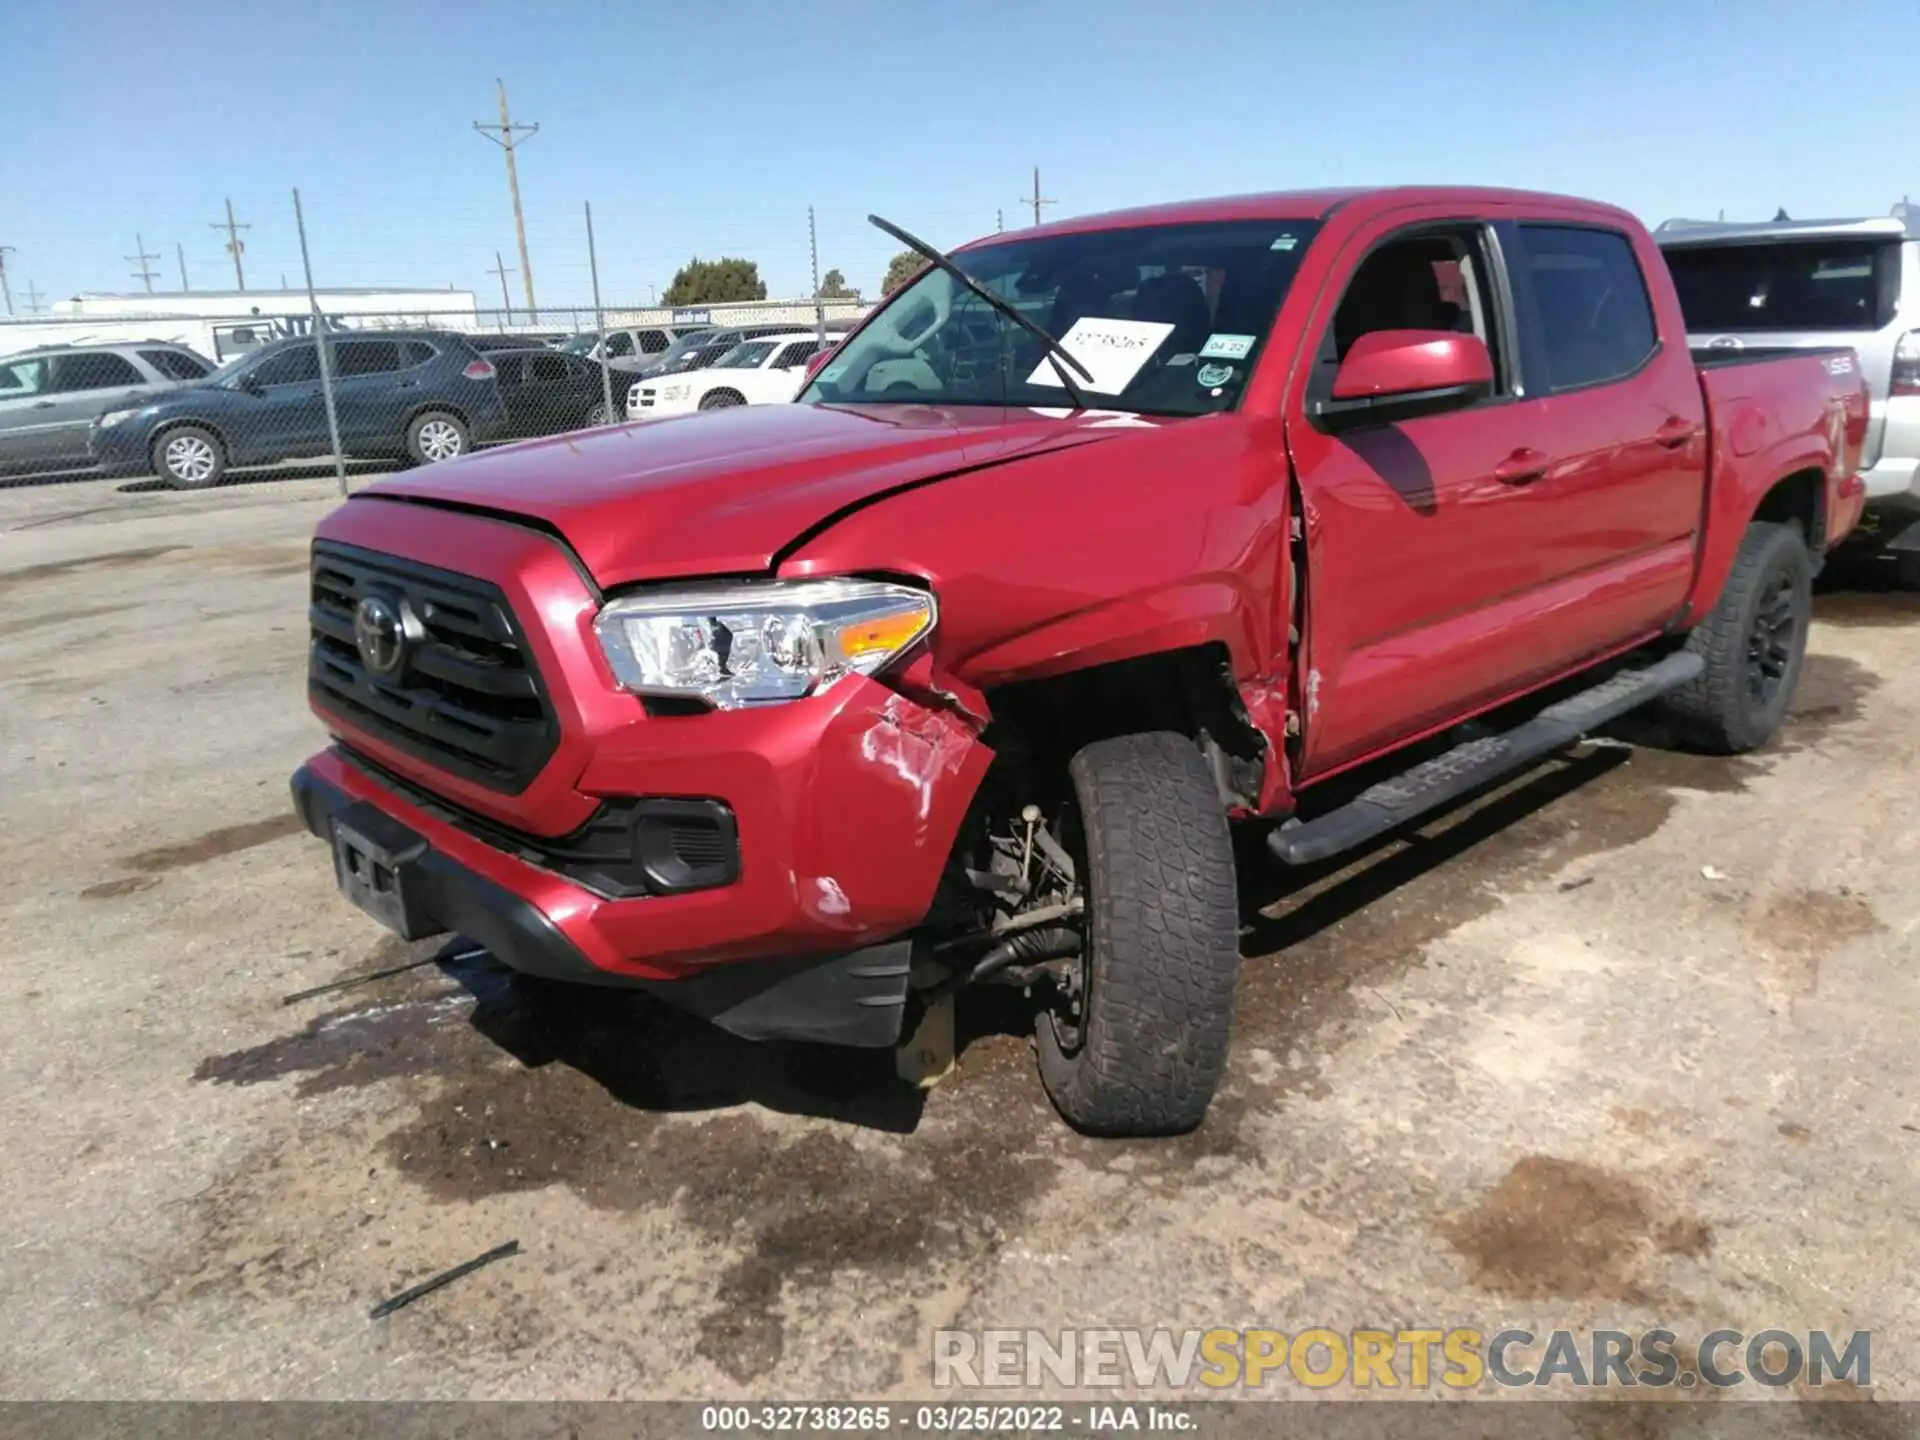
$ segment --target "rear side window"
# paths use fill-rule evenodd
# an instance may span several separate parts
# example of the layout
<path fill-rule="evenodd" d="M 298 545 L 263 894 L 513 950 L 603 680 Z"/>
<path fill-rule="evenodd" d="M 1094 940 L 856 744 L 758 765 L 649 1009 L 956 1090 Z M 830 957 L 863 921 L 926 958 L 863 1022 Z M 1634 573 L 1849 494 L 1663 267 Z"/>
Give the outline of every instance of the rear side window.
<path fill-rule="evenodd" d="M 1561 391 L 1623 378 L 1638 369 L 1655 350 L 1656 333 L 1649 295 L 1629 239 L 1618 232 L 1600 229 L 1524 224 L 1519 229 L 1526 282 L 1532 298 L 1536 330 L 1549 387 Z"/>
<path fill-rule="evenodd" d="M 1900 255 L 1899 243 L 1832 239 L 1679 247 L 1665 252 L 1689 331 L 1874 331 L 1891 322 L 1898 296 Z"/>
<path fill-rule="evenodd" d="M 616 332 L 606 337 L 604 355 L 609 358 L 623 358 L 632 355 L 634 350 L 632 335 L 626 332 Z"/>
<path fill-rule="evenodd" d="M 337 372 L 343 378 L 395 372 L 401 367 L 399 347 L 394 341 L 351 340 L 334 342 L 332 349 Z"/>
<path fill-rule="evenodd" d="M 134 365 L 122 356 L 108 352 L 59 355 L 54 361 L 52 390 L 61 393 L 77 392 L 146 384 L 145 379 Z"/>
<path fill-rule="evenodd" d="M 168 350 L 147 350 L 140 352 L 141 358 L 163 377 L 180 381 L 189 381 L 203 378 L 208 372 L 207 367 L 195 358 L 183 352 Z"/>
<path fill-rule="evenodd" d="M 672 338 L 665 330 L 645 330 L 638 333 L 639 344 L 641 353 L 651 355 L 662 353 L 668 348 Z"/>
<path fill-rule="evenodd" d="M 433 358 L 437 352 L 432 345 L 423 341 L 409 340 L 400 342 L 402 357 L 402 368 L 411 368 L 425 363 Z"/>
<path fill-rule="evenodd" d="M 566 358 L 556 354 L 537 354 L 526 357 L 528 382 L 549 383 L 567 380 L 569 373 Z"/>
<path fill-rule="evenodd" d="M 14 360 L 0 366 L 0 399 L 15 398 L 40 393 L 47 383 L 49 365 L 44 358 Z"/>

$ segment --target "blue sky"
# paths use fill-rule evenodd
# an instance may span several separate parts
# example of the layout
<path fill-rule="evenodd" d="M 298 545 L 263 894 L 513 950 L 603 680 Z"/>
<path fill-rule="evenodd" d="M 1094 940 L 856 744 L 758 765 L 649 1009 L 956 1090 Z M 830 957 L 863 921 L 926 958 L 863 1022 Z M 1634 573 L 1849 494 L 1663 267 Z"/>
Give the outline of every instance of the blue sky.
<path fill-rule="evenodd" d="M 1039 0 L 591 3 L 494 0 L 12 2 L 0 6 L 0 233 L 18 306 L 28 279 L 49 296 L 140 288 L 126 259 L 142 236 L 167 289 L 178 287 L 177 243 L 195 289 L 233 284 L 214 221 L 231 195 L 247 233 L 249 286 L 300 283 L 290 189 L 303 190 L 318 284 L 461 287 L 498 298 L 494 249 L 517 264 L 501 154 L 469 125 L 494 118 L 494 76 L 506 78 L 516 117 L 542 124 L 521 154 L 521 180 L 539 298 L 576 303 L 589 295 L 581 202 L 593 201 L 604 296 L 641 301 L 692 253 L 755 258 L 775 295 L 808 289 L 807 206 L 818 209 L 822 264 L 873 292 L 893 246 L 862 218 L 874 210 L 942 244 L 1022 223 L 1032 165 L 1040 164 L 1051 217 L 1179 197 L 1329 184 L 1461 181 L 1561 189 L 1621 203 L 1642 216 L 1880 213 L 1920 180 L 1913 142 L 1920 4 L 1565 0 L 1318 4 Z"/>

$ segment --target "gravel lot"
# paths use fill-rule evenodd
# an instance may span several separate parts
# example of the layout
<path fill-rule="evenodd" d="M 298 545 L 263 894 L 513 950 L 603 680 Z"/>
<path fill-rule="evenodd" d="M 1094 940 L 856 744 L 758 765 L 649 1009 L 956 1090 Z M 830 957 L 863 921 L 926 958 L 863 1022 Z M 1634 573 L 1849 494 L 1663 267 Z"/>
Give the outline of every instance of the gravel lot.
<path fill-rule="evenodd" d="M 333 497 L 331 477 L 239 485 L 192 497 L 83 483 L 0 490 L 0 984 L 4 1242 L 0 1392 L 12 1397 L 907 1397 L 927 1394 L 932 1327 L 1433 1325 L 1873 1330 L 1876 1393 L 1919 1400 L 1920 991 L 1912 943 L 1920 920 L 1920 602 L 1868 590 L 1825 593 L 1806 677 L 1784 740 L 1760 757 L 1709 761 L 1615 739 L 1588 747 L 1352 866 L 1285 894 L 1277 865 L 1250 867 L 1238 1026 L 1230 1082 L 1201 1132 L 1167 1144 L 1088 1142 L 1055 1120 L 1006 1013 L 976 1005 L 958 1073 L 923 1103 L 888 1086 L 890 1059 L 746 1045 L 638 1002 L 529 991 L 473 958 L 290 1007 L 282 996 L 410 955 L 335 896 L 327 856 L 291 816 L 284 780 L 323 734 L 303 705 L 305 539 Z M 380 1297 L 510 1238 L 523 1252 L 378 1323 L 366 1311 Z"/>

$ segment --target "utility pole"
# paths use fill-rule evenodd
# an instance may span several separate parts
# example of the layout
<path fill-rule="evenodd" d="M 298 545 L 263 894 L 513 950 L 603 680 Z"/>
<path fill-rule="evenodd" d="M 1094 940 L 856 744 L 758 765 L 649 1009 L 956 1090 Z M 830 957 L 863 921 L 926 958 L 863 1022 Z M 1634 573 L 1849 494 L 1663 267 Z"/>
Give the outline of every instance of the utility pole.
<path fill-rule="evenodd" d="M 15 247 L 0 244 L 0 292 L 4 292 L 6 312 L 11 317 L 14 313 L 10 284 L 6 275 L 6 255 L 16 252 Z"/>
<path fill-rule="evenodd" d="M 1034 223 L 1037 227 L 1041 222 L 1042 206 L 1057 203 L 1053 198 L 1042 196 L 1039 169 L 1035 166 L 1033 172 L 1033 187 L 1031 196 L 1023 198 L 1023 203 L 1030 204 L 1033 211 Z"/>
<path fill-rule="evenodd" d="M 176 243 L 176 251 L 181 283 L 181 294 L 191 293 L 184 258 L 184 248 L 182 244 Z"/>
<path fill-rule="evenodd" d="M 245 244 L 239 237 L 238 231 L 250 229 L 252 225 L 236 223 L 231 198 L 225 201 L 226 222 L 210 222 L 210 228 L 227 231 L 226 249 L 233 259 L 237 290 L 245 291 L 244 274 L 242 260 Z"/>
<path fill-rule="evenodd" d="M 130 263 L 136 264 L 139 268 L 131 273 L 132 277 L 142 279 L 147 293 L 153 293 L 153 281 L 155 274 L 147 262 L 161 257 L 156 253 L 145 252 L 142 237 L 136 234 L 136 254 L 132 256 L 122 257 Z"/>
<path fill-rule="evenodd" d="M 510 118 L 507 96 L 503 80 L 496 79 L 500 119 L 496 126 L 473 121 L 473 128 L 504 150 L 518 243 L 520 270 L 524 283 L 526 306 L 530 319 L 537 322 L 537 311 L 520 194 L 518 185 L 515 154 L 520 133 L 529 137 L 539 131 L 538 123 L 515 125 Z"/>
<path fill-rule="evenodd" d="M 512 311 L 510 297 L 505 278 L 516 271 L 504 266 L 499 252 L 496 248 L 496 266 L 488 272 L 498 275 L 503 296 L 504 323 L 512 324 Z"/>
<path fill-rule="evenodd" d="M 816 314 L 816 341 L 823 344 L 825 335 L 824 301 L 821 295 L 821 285 L 818 261 L 816 220 L 814 207 L 810 205 L 808 211 L 810 258 L 813 290 Z"/>
<path fill-rule="evenodd" d="M 1004 210 L 996 208 L 996 233 L 1004 233 Z"/>
<path fill-rule="evenodd" d="M 28 312 L 32 314 L 42 313 L 44 307 L 39 303 L 44 293 L 37 290 L 30 276 L 25 293 L 27 300 Z M 9 305 L 9 314 L 11 310 Z"/>

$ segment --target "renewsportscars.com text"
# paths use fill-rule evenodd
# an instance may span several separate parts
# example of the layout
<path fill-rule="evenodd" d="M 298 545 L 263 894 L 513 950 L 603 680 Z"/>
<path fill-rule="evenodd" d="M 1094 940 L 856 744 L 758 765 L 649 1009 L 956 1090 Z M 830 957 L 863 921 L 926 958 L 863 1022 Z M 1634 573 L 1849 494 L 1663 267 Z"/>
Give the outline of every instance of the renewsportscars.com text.
<path fill-rule="evenodd" d="M 1871 1333 L 1714 1330 L 1691 1342 L 1666 1329 L 1531 1332 L 1514 1328 L 1492 1332 L 1459 1327 L 1393 1330 L 1311 1328 L 1292 1333 L 1263 1329 L 938 1330 L 932 1337 L 932 1376 L 935 1387 L 1018 1388 L 1251 1389 L 1288 1383 L 1319 1391 L 1342 1385 L 1356 1389 L 1467 1390 L 1483 1387 L 1660 1388 L 1820 1385 L 1836 1380 L 1867 1388 L 1871 1381 Z"/>

